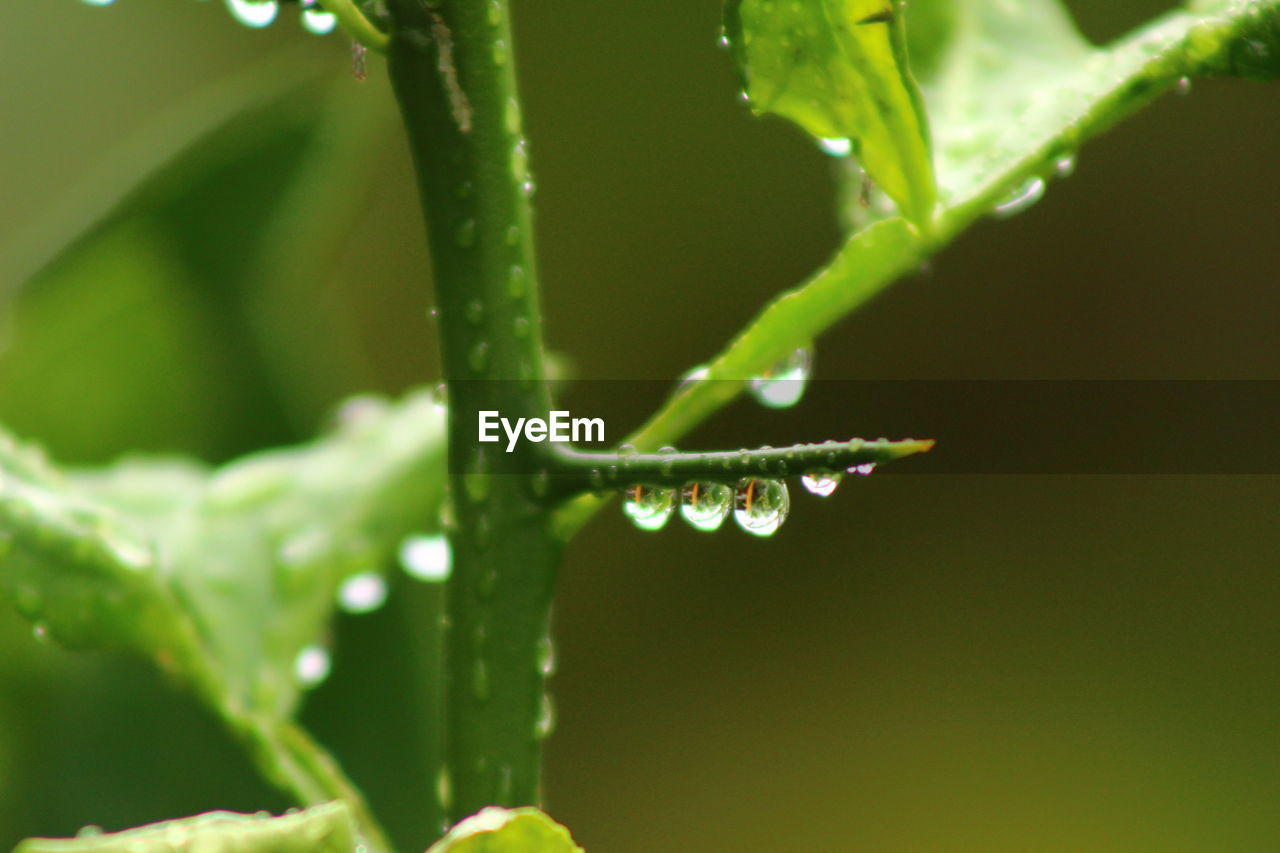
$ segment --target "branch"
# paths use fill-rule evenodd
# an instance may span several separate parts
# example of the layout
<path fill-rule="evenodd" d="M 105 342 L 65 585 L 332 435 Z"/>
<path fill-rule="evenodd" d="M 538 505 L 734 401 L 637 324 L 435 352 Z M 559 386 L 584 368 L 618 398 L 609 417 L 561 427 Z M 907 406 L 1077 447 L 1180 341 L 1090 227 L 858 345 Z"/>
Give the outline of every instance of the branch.
<path fill-rule="evenodd" d="M 613 490 L 636 484 L 667 487 L 677 487 L 693 482 L 735 484 L 745 478 L 758 477 L 779 478 L 819 472 L 837 473 L 863 465 L 875 465 L 930 451 L 935 441 L 907 439 L 895 442 L 882 439 L 871 441 L 855 438 L 843 442 L 832 441 L 777 448 L 763 447 L 752 450 L 702 452 L 593 452 L 562 448 L 551 453 L 549 497 L 565 497 L 586 492 Z"/>

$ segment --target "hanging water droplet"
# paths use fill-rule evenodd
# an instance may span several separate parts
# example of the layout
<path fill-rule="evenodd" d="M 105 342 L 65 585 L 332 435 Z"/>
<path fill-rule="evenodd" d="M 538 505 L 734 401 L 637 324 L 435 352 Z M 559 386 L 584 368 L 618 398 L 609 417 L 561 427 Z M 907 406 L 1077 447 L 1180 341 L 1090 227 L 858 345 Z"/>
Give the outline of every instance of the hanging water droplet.
<path fill-rule="evenodd" d="M 1192 90 L 1192 82 L 1191 78 L 1187 76 L 1183 76 L 1177 82 L 1175 90 L 1178 95 L 1183 96 L 1191 95 Z"/>
<path fill-rule="evenodd" d="M 862 476 L 867 476 L 873 473 L 876 468 L 876 462 L 870 462 L 853 466 L 847 469 L 848 473 L 856 474 Z"/>
<path fill-rule="evenodd" d="M 375 611 L 385 603 L 388 592 L 385 579 L 375 570 L 352 575 L 341 584 L 338 594 L 338 605 L 346 612 L 353 614 L 363 614 Z"/>
<path fill-rule="evenodd" d="M 643 530 L 653 531 L 659 529 L 665 525 L 675 509 L 675 489 L 638 485 L 627 488 L 623 508 L 625 513 L 637 527 Z"/>
<path fill-rule="evenodd" d="M 534 737 L 538 740 L 544 740 L 550 736 L 554 730 L 555 724 L 555 716 L 554 705 L 550 695 L 544 692 L 541 698 L 538 715 L 535 722 Z"/>
<path fill-rule="evenodd" d="M 769 408 L 787 408 L 797 403 L 803 396 L 812 368 L 812 351 L 807 348 L 797 348 L 786 358 L 760 376 L 752 379 L 747 389 L 758 403 Z"/>
<path fill-rule="evenodd" d="M 828 497 L 835 492 L 842 478 L 842 474 L 826 471 L 817 471 L 804 474 L 801 481 L 806 490 L 812 494 L 822 497 Z"/>
<path fill-rule="evenodd" d="M 317 35 L 325 35 L 331 33 L 336 28 L 337 20 L 333 14 L 313 6 L 303 10 L 301 18 L 302 24 L 307 31 Z"/>
<path fill-rule="evenodd" d="M 853 147 L 852 140 L 847 138 L 823 138 L 818 140 L 819 146 L 825 154 L 835 157 L 847 157 L 852 153 Z"/>
<path fill-rule="evenodd" d="M 685 485 L 682 491 L 680 510 L 682 517 L 694 528 L 703 531 L 715 531 L 722 525 L 733 505 L 734 490 L 727 485 L 709 482 L 693 482 Z"/>
<path fill-rule="evenodd" d="M 1002 218 L 1008 218 L 1023 212 L 1035 204 L 1044 196 L 1046 189 L 1045 181 L 1038 176 L 1029 179 L 1005 200 L 997 205 L 994 209 L 995 216 Z"/>
<path fill-rule="evenodd" d="M 784 481 L 752 479 L 740 484 L 735 495 L 735 519 L 743 530 L 757 536 L 770 536 L 785 522 L 790 509 L 789 491 Z"/>
<path fill-rule="evenodd" d="M 441 382 L 434 386 L 432 390 L 431 397 L 432 401 L 436 408 L 442 410 L 447 407 L 448 397 L 448 387 L 446 383 Z"/>
<path fill-rule="evenodd" d="M 1075 155 L 1066 155 L 1057 159 L 1055 163 L 1055 174 L 1060 178 L 1067 178 L 1073 175 L 1076 169 L 1077 161 Z"/>
<path fill-rule="evenodd" d="M 265 27 L 274 21 L 278 13 L 278 0 L 226 0 L 226 4 L 231 13 L 238 21 L 246 26 L 256 28 Z"/>
<path fill-rule="evenodd" d="M 331 661 L 329 653 L 322 647 L 315 645 L 310 645 L 301 650 L 295 660 L 294 671 L 295 676 L 300 685 L 307 688 L 313 687 L 321 683 L 328 677 L 331 667 Z"/>
<path fill-rule="evenodd" d="M 658 453 L 664 455 L 659 464 L 659 471 L 662 477 L 670 477 L 674 471 L 674 467 L 678 457 L 678 452 L 675 447 L 667 445 L 659 448 Z"/>
<path fill-rule="evenodd" d="M 399 552 L 399 561 L 405 572 L 415 579 L 427 582 L 443 582 L 450 576 L 452 565 L 452 553 L 450 543 L 444 535 L 414 535 L 403 540 Z"/>

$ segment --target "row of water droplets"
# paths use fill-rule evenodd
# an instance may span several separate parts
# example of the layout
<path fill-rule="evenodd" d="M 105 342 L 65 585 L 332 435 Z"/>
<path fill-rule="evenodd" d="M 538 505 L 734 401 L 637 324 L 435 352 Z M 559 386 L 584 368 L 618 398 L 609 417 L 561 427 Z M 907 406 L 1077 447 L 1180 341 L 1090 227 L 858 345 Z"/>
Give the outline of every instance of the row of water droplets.
<path fill-rule="evenodd" d="M 733 487 L 719 482 L 692 481 L 679 488 L 636 484 L 624 492 L 623 512 L 637 527 L 649 531 L 662 529 L 678 508 L 682 518 L 695 529 L 709 532 L 719 529 L 731 512 L 739 527 L 750 534 L 766 537 L 775 533 L 787 519 L 790 509 L 790 492 L 785 480 L 766 478 L 746 478 Z M 807 491 L 821 498 L 834 494 L 845 472 L 814 470 L 803 475 L 800 481 Z M 867 475 L 874 471 L 876 463 L 866 463 L 848 469 L 848 473 Z"/>
<path fill-rule="evenodd" d="M 254 28 L 261 28 L 272 24 L 279 15 L 280 0 L 225 0 L 226 6 L 236 20 L 243 25 Z M 325 10 L 314 0 L 300 0 L 302 25 L 309 32 L 320 35 L 328 34 L 336 28 L 337 22 L 335 16 Z M 105 6 L 113 4 L 116 0 L 82 0 L 87 4 L 97 6 Z"/>
<path fill-rule="evenodd" d="M 790 508 L 790 492 L 784 480 L 748 478 L 733 486 L 715 482 L 693 481 L 678 489 L 640 484 L 633 485 L 624 492 L 623 511 L 638 528 L 651 531 L 663 528 L 678 506 L 681 517 L 695 529 L 711 532 L 720 528 L 731 512 L 740 528 L 753 535 L 770 536 L 786 521 Z M 803 396 L 812 373 L 813 353 L 811 347 L 799 347 L 772 367 L 749 380 L 747 390 L 755 401 L 764 407 L 777 409 L 794 406 Z M 833 495 L 845 472 L 814 469 L 800 479 L 807 492 L 822 497 Z M 710 369 L 700 365 L 687 372 L 680 380 L 680 389 L 707 378 Z M 865 475 L 874 472 L 874 462 L 848 469 L 849 473 Z M 661 452 L 675 453 L 674 448 L 664 448 Z"/>

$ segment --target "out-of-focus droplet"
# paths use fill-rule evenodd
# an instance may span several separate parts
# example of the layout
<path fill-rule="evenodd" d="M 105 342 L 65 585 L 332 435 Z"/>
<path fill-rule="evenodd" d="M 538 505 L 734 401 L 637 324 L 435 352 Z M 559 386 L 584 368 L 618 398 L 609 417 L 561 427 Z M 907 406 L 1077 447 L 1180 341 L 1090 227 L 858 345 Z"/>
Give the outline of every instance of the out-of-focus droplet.
<path fill-rule="evenodd" d="M 812 351 L 808 348 L 797 348 L 789 356 L 761 375 L 752 379 L 747 387 L 755 400 L 762 405 L 769 408 L 786 408 L 796 404 L 803 396 L 812 368 Z"/>
<path fill-rule="evenodd" d="M 452 566 L 452 551 L 448 539 L 443 535 L 417 535 L 408 537 L 402 541 L 399 552 L 400 563 L 407 574 L 416 579 L 426 582 L 441 582 L 447 580 L 450 575 Z"/>
<path fill-rule="evenodd" d="M 828 497 L 835 492 L 842 478 L 842 474 L 825 471 L 817 471 L 804 474 L 801 480 L 803 486 L 810 493 L 820 497 Z"/>
<path fill-rule="evenodd" d="M 385 603 L 388 591 L 386 581 L 380 573 L 374 570 L 353 575 L 345 580 L 339 588 L 338 597 L 339 606 L 346 612 L 353 614 L 363 614 L 372 612 L 378 609 Z"/>

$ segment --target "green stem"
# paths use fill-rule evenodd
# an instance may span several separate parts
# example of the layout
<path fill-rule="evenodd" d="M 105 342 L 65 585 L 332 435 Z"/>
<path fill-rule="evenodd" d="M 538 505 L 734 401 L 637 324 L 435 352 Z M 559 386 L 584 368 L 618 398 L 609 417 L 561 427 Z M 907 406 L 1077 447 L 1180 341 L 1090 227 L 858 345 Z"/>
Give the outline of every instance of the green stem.
<path fill-rule="evenodd" d="M 544 501 L 534 493 L 540 459 L 534 452 L 496 453 L 476 440 L 477 411 L 496 410 L 506 417 L 545 417 L 551 408 L 544 370 L 531 235 L 530 179 L 510 56 L 511 38 L 507 0 L 391 0 L 388 5 L 393 25 L 388 67 L 408 132 L 426 218 L 438 305 L 443 365 L 449 396 L 449 461 L 454 525 L 450 532 L 455 560 L 447 594 L 446 709 L 447 812 L 454 821 L 489 805 L 513 806 L 539 803 L 544 688 L 539 652 L 546 643 L 552 589 L 561 554 Z"/>
<path fill-rule="evenodd" d="M 734 484 L 745 478 L 797 476 L 812 471 L 841 472 L 856 465 L 884 463 L 932 450 L 934 441 L 908 439 L 896 442 L 882 439 L 871 441 L 856 438 L 840 442 L 834 441 L 776 448 L 764 447 L 753 450 L 702 452 L 616 453 L 561 450 L 554 454 L 551 476 L 552 496 L 613 489 L 636 484 L 677 487 L 693 481 Z"/>

